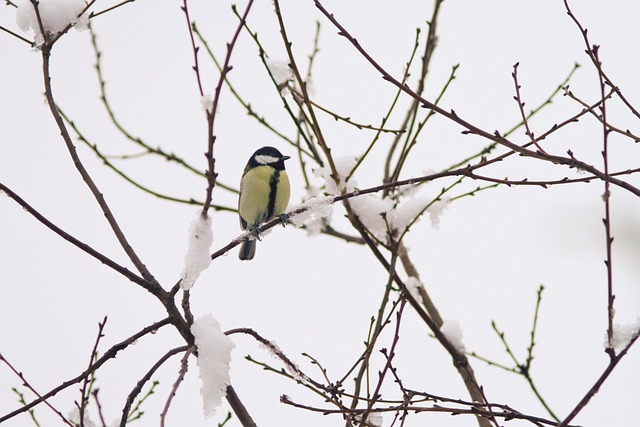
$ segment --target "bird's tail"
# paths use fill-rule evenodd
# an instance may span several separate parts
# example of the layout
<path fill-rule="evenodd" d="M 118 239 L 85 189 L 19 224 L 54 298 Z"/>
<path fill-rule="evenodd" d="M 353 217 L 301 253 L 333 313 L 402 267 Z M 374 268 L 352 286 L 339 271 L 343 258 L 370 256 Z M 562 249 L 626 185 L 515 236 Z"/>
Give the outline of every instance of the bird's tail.
<path fill-rule="evenodd" d="M 251 260 L 254 258 L 256 247 L 256 240 L 250 239 L 252 240 L 247 240 L 243 242 L 240 248 L 239 257 L 240 260 Z"/>

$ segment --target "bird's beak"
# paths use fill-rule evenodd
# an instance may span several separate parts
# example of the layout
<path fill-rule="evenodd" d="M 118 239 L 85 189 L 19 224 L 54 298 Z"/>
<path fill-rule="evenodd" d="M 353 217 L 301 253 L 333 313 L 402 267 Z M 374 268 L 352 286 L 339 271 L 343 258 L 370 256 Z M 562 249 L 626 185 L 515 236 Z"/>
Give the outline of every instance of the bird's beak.
<path fill-rule="evenodd" d="M 282 156 L 281 159 L 282 160 L 284 161 L 289 159 L 292 157 L 288 156 Z"/>

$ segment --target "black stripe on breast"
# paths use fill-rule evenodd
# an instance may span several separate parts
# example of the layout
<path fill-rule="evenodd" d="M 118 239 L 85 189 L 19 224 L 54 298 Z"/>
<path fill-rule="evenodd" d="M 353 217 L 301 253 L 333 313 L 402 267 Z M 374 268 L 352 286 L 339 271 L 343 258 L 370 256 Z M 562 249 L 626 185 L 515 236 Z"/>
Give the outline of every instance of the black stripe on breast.
<path fill-rule="evenodd" d="M 267 207 L 267 216 L 263 221 L 268 221 L 273 217 L 274 213 L 277 192 L 278 182 L 279 184 L 280 170 L 275 170 L 270 180 L 270 188 L 269 199 Z"/>

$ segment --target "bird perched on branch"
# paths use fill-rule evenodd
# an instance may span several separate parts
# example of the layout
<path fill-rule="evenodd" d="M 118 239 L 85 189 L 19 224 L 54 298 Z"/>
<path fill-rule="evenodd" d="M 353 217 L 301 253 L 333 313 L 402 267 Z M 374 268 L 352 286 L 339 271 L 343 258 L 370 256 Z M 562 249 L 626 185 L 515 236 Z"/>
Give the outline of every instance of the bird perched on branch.
<path fill-rule="evenodd" d="M 259 240 L 259 230 L 260 225 L 284 213 L 287 207 L 290 196 L 290 184 L 284 162 L 291 157 L 283 155 L 274 147 L 265 146 L 257 150 L 250 158 L 244 170 L 241 180 L 238 206 L 240 225 L 243 230 L 249 229 L 254 237 L 243 242 L 240 249 L 239 256 L 240 260 L 250 260 L 254 258 L 257 238 Z"/>

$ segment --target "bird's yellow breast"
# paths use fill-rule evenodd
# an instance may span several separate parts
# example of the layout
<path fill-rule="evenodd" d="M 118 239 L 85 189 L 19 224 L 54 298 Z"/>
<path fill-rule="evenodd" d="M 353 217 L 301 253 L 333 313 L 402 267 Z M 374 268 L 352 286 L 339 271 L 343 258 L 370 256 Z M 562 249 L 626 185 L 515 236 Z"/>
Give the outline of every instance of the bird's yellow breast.
<path fill-rule="evenodd" d="M 278 216 L 282 214 L 287 208 L 289 202 L 290 196 L 290 184 L 288 176 L 285 170 L 281 170 L 279 176 L 279 180 L 277 193 L 275 201 L 274 211 L 273 216 Z"/>
<path fill-rule="evenodd" d="M 258 225 L 271 219 L 283 213 L 286 209 L 290 195 L 289 180 L 287 174 L 284 170 L 278 172 L 273 168 L 269 166 L 259 166 L 247 171 L 242 178 L 240 187 L 241 195 L 239 201 L 239 213 L 242 218 L 249 226 Z M 272 186 L 273 174 L 277 174 L 277 179 Z M 270 194 L 275 190 L 275 195 Z"/>

